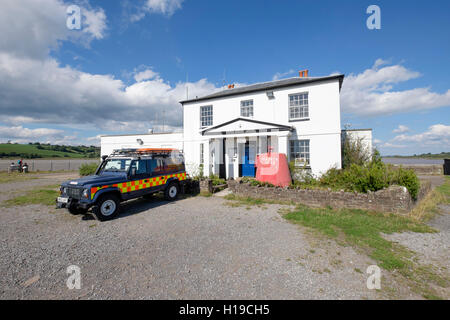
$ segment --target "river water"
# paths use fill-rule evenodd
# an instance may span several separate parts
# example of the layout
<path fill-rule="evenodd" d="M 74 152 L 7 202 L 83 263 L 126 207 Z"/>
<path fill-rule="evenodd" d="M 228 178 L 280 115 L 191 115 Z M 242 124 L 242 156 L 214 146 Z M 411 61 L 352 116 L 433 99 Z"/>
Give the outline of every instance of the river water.
<path fill-rule="evenodd" d="M 413 165 L 443 165 L 445 160 L 441 159 L 431 159 L 411 158 L 381 158 L 384 163 L 394 164 Z"/>

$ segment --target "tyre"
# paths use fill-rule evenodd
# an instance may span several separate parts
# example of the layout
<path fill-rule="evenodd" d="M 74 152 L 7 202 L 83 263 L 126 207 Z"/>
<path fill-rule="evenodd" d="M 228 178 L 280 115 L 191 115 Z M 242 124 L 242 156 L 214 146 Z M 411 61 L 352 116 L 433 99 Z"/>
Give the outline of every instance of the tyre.
<path fill-rule="evenodd" d="M 120 210 L 120 202 L 117 196 L 113 194 L 106 194 L 98 200 L 96 205 L 92 208 L 92 212 L 95 218 L 100 221 L 104 221 L 112 219 L 118 215 Z"/>
<path fill-rule="evenodd" d="M 179 187 L 178 183 L 174 182 L 171 182 L 167 187 L 164 192 L 164 196 L 166 200 L 172 201 L 176 199 L 178 197 L 179 191 Z"/>
<path fill-rule="evenodd" d="M 87 211 L 87 209 L 82 208 L 75 206 L 70 206 L 67 208 L 70 214 L 71 213 L 73 215 L 85 214 Z"/>

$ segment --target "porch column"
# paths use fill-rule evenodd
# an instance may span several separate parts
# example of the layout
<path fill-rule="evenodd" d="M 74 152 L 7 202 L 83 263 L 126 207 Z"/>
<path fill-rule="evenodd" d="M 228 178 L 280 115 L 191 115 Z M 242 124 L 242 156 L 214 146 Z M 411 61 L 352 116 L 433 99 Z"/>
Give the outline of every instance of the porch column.
<path fill-rule="evenodd" d="M 278 152 L 286 154 L 287 158 L 289 157 L 289 148 L 288 143 L 289 133 L 285 134 L 283 134 L 278 136 Z"/>
<path fill-rule="evenodd" d="M 204 176 L 209 176 L 212 172 L 211 159 L 212 161 L 211 156 L 210 139 L 209 139 L 202 142 L 204 147 L 203 152 L 203 157 L 204 161 L 203 168 Z"/>

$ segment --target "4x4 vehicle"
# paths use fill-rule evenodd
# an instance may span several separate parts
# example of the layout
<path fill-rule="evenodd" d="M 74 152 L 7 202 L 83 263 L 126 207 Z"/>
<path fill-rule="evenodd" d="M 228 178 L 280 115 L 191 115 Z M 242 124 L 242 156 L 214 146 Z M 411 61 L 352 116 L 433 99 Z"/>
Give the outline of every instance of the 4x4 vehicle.
<path fill-rule="evenodd" d="M 179 193 L 183 191 L 186 178 L 184 159 L 182 153 L 175 149 L 164 149 L 143 148 L 139 149 L 126 149 L 116 150 L 109 156 L 104 156 L 94 175 L 65 182 L 60 186 L 60 195 L 56 200 L 58 208 L 67 208 L 71 214 L 84 214 L 91 208 L 96 219 L 102 221 L 111 219 L 118 215 L 120 207 L 120 202 L 139 197 L 148 197 L 157 192 L 164 192 L 166 200 L 175 200 Z"/>

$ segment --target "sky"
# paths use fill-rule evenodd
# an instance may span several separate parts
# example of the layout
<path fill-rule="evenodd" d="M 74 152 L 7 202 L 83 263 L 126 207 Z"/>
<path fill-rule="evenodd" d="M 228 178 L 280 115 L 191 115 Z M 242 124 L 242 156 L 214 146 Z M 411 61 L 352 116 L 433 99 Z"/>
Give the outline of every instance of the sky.
<path fill-rule="evenodd" d="M 181 130 L 183 110 L 178 102 L 186 97 L 186 86 L 191 97 L 204 95 L 221 89 L 224 83 L 248 84 L 297 76 L 300 69 L 309 69 L 309 76 L 323 76 L 339 73 L 345 74 L 341 95 L 341 128 L 372 128 L 375 145 L 383 155 L 402 155 L 450 151 L 450 1 L 366 1 L 362 0 L 322 1 L 307 0 L 285 1 L 245 0 L 238 1 L 176 0 L 1 0 L 0 8 L 0 142 L 44 142 L 67 144 L 100 145 L 99 135 L 112 134 L 145 133 L 152 127 L 155 132 Z M 366 22 L 371 15 L 365 11 L 371 4 L 380 7 L 381 29 L 368 29 Z M 67 27 L 67 20 L 73 23 L 74 10 L 67 10 L 72 4 L 80 7 L 80 29 Z"/>

